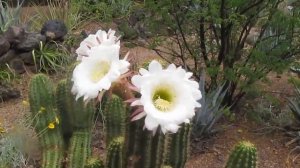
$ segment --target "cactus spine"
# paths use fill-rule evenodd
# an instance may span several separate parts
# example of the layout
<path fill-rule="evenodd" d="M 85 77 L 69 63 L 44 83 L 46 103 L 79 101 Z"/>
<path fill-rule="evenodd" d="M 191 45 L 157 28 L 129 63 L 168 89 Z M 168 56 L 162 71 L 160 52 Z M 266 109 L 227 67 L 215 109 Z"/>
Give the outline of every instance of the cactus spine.
<path fill-rule="evenodd" d="M 251 143 L 247 141 L 241 141 L 241 142 L 237 144 L 231 153 L 228 160 L 225 168 L 256 168 L 256 160 L 257 156 L 256 154 L 256 150 L 255 146 Z"/>
<path fill-rule="evenodd" d="M 42 165 L 43 168 L 54 168 L 61 167 L 61 163 L 63 156 L 63 139 L 60 133 L 59 126 L 59 118 L 55 112 L 54 90 L 51 82 L 49 78 L 42 74 L 37 74 L 32 78 L 30 83 L 29 98 L 31 115 L 33 119 L 33 125 L 37 134 L 42 147 L 43 152 Z"/>
<path fill-rule="evenodd" d="M 62 133 L 68 134 L 72 133 L 72 136 L 70 140 L 69 155 L 69 162 L 68 166 L 74 168 L 83 168 L 86 164 L 88 159 L 91 155 L 91 135 L 92 137 L 91 131 L 93 123 L 94 110 L 94 106 L 92 102 L 86 103 L 83 100 L 83 98 L 79 98 L 78 100 L 75 100 L 75 96 L 71 93 L 71 82 L 64 80 L 62 80 L 59 84 L 57 88 L 57 105 L 59 110 L 62 117 L 62 122 L 66 122 L 65 123 L 66 128 L 62 129 L 64 132 Z"/>

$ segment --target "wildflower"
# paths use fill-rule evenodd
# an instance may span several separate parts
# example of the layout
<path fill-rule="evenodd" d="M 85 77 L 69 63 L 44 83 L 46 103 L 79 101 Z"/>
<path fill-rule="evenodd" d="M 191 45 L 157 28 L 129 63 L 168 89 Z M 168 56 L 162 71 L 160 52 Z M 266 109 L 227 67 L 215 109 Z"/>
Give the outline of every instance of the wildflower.
<path fill-rule="evenodd" d="M 40 107 L 39 111 L 38 112 L 38 113 L 42 113 L 46 111 L 46 108 L 44 107 Z"/>
<path fill-rule="evenodd" d="M 58 117 L 55 117 L 55 123 L 58 124 L 59 124 L 59 120 Z"/>
<path fill-rule="evenodd" d="M 84 58 L 74 69 L 73 74 L 72 80 L 73 82 L 72 93 L 77 95 L 76 99 L 83 96 L 85 101 L 97 97 L 99 93 L 103 90 L 108 90 L 110 87 L 112 82 L 116 81 L 121 75 L 125 73 L 129 70 L 128 68 L 130 64 L 126 60 L 127 56 L 122 60 L 119 59 L 119 48 L 116 50 L 109 47 L 97 46 L 91 48 L 87 53 L 89 57 Z"/>
<path fill-rule="evenodd" d="M 91 48 L 99 46 L 105 48 L 113 48 L 117 49 L 120 48 L 120 44 L 119 37 L 116 37 L 115 35 L 115 31 L 110 29 L 106 34 L 106 32 L 102 30 L 98 30 L 96 34 L 92 34 L 90 35 L 80 43 L 80 47 L 76 50 L 76 52 L 78 55 L 77 60 L 81 61 L 84 57 L 88 57 L 88 51 L 92 49 Z"/>
<path fill-rule="evenodd" d="M 140 112 L 131 119 L 136 120 L 146 116 L 145 121 L 145 126 L 147 129 L 155 132 L 159 125 L 163 133 L 169 132 L 176 133 L 181 123 L 188 123 L 195 114 L 194 108 L 202 106 L 197 102 L 202 96 L 197 82 L 190 80 L 192 73 L 186 71 L 180 67 L 176 68 L 174 64 L 169 65 L 166 69 L 162 69 L 162 65 L 158 62 L 154 60 L 149 65 L 148 70 L 142 68 L 139 70 L 140 74 L 133 76 L 131 80 L 133 84 L 140 93 L 141 95 L 140 99 L 133 101 L 131 105 L 134 106 L 140 105 L 144 108 L 138 112 Z"/>
<path fill-rule="evenodd" d="M 0 134 L 1 134 L 6 132 L 4 127 L 2 127 L 2 123 L 0 121 Z"/>
<path fill-rule="evenodd" d="M 52 122 L 48 124 L 48 128 L 50 129 L 54 129 L 55 128 L 55 124 Z"/>
<path fill-rule="evenodd" d="M 25 100 L 23 100 L 22 103 L 24 106 L 29 106 L 29 102 Z"/>

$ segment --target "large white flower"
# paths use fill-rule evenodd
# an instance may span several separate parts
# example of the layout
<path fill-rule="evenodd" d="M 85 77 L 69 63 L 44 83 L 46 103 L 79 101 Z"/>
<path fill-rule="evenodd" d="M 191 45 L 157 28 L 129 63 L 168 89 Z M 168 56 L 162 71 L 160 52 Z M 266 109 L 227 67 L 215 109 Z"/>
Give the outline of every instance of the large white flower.
<path fill-rule="evenodd" d="M 202 96 L 197 82 L 190 80 L 192 73 L 186 71 L 180 67 L 176 68 L 174 64 L 169 65 L 166 69 L 163 69 L 160 63 L 154 60 L 149 64 L 149 68 L 148 70 L 141 68 L 139 71 L 140 75 L 133 76 L 131 80 L 133 85 L 138 89 L 141 95 L 141 98 L 131 103 L 132 106 L 141 105 L 143 106 L 143 110 L 144 111 L 134 116 L 133 120 L 136 120 L 146 116 L 145 121 L 145 127 L 149 130 L 156 131 L 159 125 L 164 133 L 169 132 L 175 133 L 178 129 L 180 124 L 186 122 L 187 124 L 195 114 L 195 107 L 201 107 L 201 105 L 197 102 Z"/>
<path fill-rule="evenodd" d="M 78 55 L 77 60 L 81 61 L 84 57 L 88 57 L 88 51 L 92 49 L 91 48 L 99 46 L 103 46 L 110 47 L 110 46 L 116 48 L 116 47 L 120 47 L 120 43 L 119 39 L 120 38 L 115 36 L 115 31 L 110 29 L 106 34 L 106 31 L 100 30 L 97 31 L 96 34 L 91 34 L 85 39 L 80 43 L 80 47 L 76 50 L 76 52 Z"/>
<path fill-rule="evenodd" d="M 88 57 L 83 58 L 81 62 L 76 66 L 73 72 L 73 78 L 72 76 L 73 84 L 72 90 L 73 94 L 77 94 L 76 99 L 83 96 L 85 100 L 92 99 L 97 97 L 100 91 L 104 90 L 108 90 L 110 87 L 112 82 L 116 81 L 120 76 L 128 71 L 129 64 L 130 63 L 126 61 L 126 57 L 122 60 L 119 59 L 119 47 L 117 46 L 114 47 L 101 45 L 101 46 L 92 47 L 87 53 Z"/>

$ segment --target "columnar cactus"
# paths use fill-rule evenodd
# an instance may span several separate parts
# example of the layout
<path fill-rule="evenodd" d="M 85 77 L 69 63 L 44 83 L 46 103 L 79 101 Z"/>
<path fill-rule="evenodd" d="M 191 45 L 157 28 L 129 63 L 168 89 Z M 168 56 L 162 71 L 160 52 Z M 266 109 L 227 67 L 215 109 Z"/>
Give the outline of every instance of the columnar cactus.
<path fill-rule="evenodd" d="M 122 136 L 120 137 L 125 137 L 126 132 L 127 128 L 126 126 L 128 118 L 127 111 L 126 107 L 122 99 L 116 95 L 110 95 L 108 99 L 105 104 L 104 111 L 105 120 L 106 138 L 106 144 L 110 144 L 111 141 L 116 138 Z"/>
<path fill-rule="evenodd" d="M 64 134 L 68 136 L 72 134 L 70 141 L 69 154 L 69 162 L 68 166 L 74 168 L 83 168 L 86 164 L 88 159 L 91 155 L 91 135 L 92 137 L 91 131 L 93 123 L 93 118 L 95 110 L 92 102 L 86 103 L 83 100 L 83 98 L 79 98 L 78 100 L 75 100 L 75 96 L 71 93 L 71 81 L 62 80 L 59 84 L 57 88 L 57 105 L 59 110 L 62 117 L 62 123 L 65 123 L 62 130 Z"/>
<path fill-rule="evenodd" d="M 62 166 L 63 152 L 65 149 L 68 158 L 67 167 L 74 168 L 124 168 L 128 167 L 151 168 L 171 167 L 176 168 L 183 168 L 187 158 L 190 132 L 190 125 L 186 124 L 181 127 L 176 134 L 170 134 L 164 135 L 159 127 L 155 133 L 144 129 L 144 120 L 130 122 L 129 108 L 124 102 L 121 95 L 109 94 L 105 102 L 104 109 L 105 128 L 106 134 L 107 155 L 105 163 L 91 161 L 91 132 L 95 108 L 93 101 L 86 102 L 80 97 L 77 101 L 71 91 L 72 83 L 68 80 L 63 80 L 59 82 L 55 93 L 49 79 L 44 75 L 36 75 L 32 80 L 30 86 L 30 95 L 29 93 L 32 114 L 36 131 L 38 133 L 43 150 L 43 160 L 42 167 L 60 168 Z M 56 94 L 56 99 L 53 98 Z"/>
<path fill-rule="evenodd" d="M 54 90 L 51 82 L 48 77 L 42 74 L 38 74 L 32 78 L 30 82 L 29 97 L 31 115 L 33 120 L 33 125 L 38 136 L 40 143 L 42 147 L 43 153 L 42 168 L 56 168 L 61 166 L 61 162 L 63 157 L 63 139 L 60 133 L 59 124 L 60 124 L 59 117 L 55 111 Z"/>
<path fill-rule="evenodd" d="M 70 90 L 70 85 L 68 81 L 66 80 L 61 80 L 58 84 L 57 88 L 56 89 L 56 100 L 58 111 L 60 115 L 61 120 L 62 120 L 61 124 L 61 128 L 63 136 L 66 146 L 68 146 L 70 138 L 71 138 L 73 132 L 73 128 L 72 114 L 75 110 L 75 106 L 74 102 L 75 102 L 72 94 L 70 94 L 69 88 Z"/>
<path fill-rule="evenodd" d="M 123 156 L 124 141 L 124 137 L 118 137 L 114 139 L 109 143 L 108 149 L 106 165 L 107 168 L 122 168 L 124 167 Z"/>
<path fill-rule="evenodd" d="M 255 146 L 251 143 L 247 141 L 242 141 L 238 143 L 233 150 L 230 155 L 225 168 L 256 168 L 256 164 L 257 160 L 256 161 L 257 156 L 256 154 L 256 150 Z"/>
<path fill-rule="evenodd" d="M 166 141 L 166 147 L 167 149 L 166 156 L 164 156 L 165 161 L 164 159 L 165 164 L 172 166 L 174 168 L 184 168 L 185 163 L 188 157 L 189 151 L 189 140 L 191 132 L 191 125 L 189 124 L 184 124 L 176 134 L 172 134 L 168 135 L 168 137 Z"/>

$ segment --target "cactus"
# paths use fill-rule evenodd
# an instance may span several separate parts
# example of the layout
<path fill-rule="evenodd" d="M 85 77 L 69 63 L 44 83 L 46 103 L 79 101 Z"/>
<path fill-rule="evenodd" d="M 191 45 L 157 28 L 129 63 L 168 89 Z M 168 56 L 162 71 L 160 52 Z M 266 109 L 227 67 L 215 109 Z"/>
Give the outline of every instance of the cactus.
<path fill-rule="evenodd" d="M 125 104 L 124 104 L 122 99 L 116 95 L 111 95 L 108 99 L 105 104 L 104 111 L 105 120 L 106 136 L 106 144 L 110 144 L 111 141 L 117 137 L 121 137 L 119 136 L 125 137 L 126 132 L 127 128 L 126 129 L 127 119 L 127 112 Z"/>
<path fill-rule="evenodd" d="M 111 168 L 120 168 L 124 167 L 123 159 L 123 155 L 124 137 L 118 137 L 114 139 L 113 139 L 109 145 L 108 150 L 107 156 L 107 160 L 106 167 Z"/>
<path fill-rule="evenodd" d="M 228 160 L 225 168 L 255 168 L 256 166 L 256 158 L 257 158 L 256 154 L 256 150 L 255 146 L 251 143 L 247 141 L 241 141 L 241 142 L 237 144 L 231 153 Z"/>
<path fill-rule="evenodd" d="M 60 133 L 59 126 L 59 118 L 55 112 L 54 91 L 52 84 L 49 78 L 42 74 L 37 74 L 30 80 L 29 98 L 31 115 L 33 119 L 33 125 L 37 134 L 38 134 L 39 141 L 42 147 L 43 153 L 42 168 L 56 168 L 61 166 L 61 162 L 63 157 L 63 139 Z"/>
<path fill-rule="evenodd" d="M 34 124 L 37 132 L 43 132 L 39 136 L 43 151 L 43 158 L 42 167 L 51 167 L 56 168 L 61 167 L 61 162 L 63 158 L 63 149 L 67 150 L 68 159 L 67 167 L 77 168 L 102 168 L 106 167 L 111 168 L 136 167 L 147 168 L 160 168 L 164 167 L 183 168 L 187 157 L 190 131 L 191 129 L 189 125 L 184 125 L 176 134 L 164 135 L 159 128 L 155 135 L 151 132 L 143 129 L 144 125 L 144 120 L 129 122 L 129 113 L 130 109 L 124 103 L 122 98 L 132 97 L 127 91 L 124 97 L 110 93 L 107 97 L 104 107 L 105 129 L 106 133 L 107 155 L 105 165 L 99 160 L 91 158 L 91 129 L 93 124 L 94 110 L 94 105 L 92 101 L 86 103 L 81 97 L 77 101 L 71 91 L 72 83 L 68 80 L 63 80 L 59 82 L 55 94 L 50 81 L 45 75 L 38 75 L 32 79 L 30 87 L 30 100 L 32 115 L 35 120 Z M 57 106 L 59 114 L 55 114 Z M 56 94 L 56 99 L 53 98 Z"/>
<path fill-rule="evenodd" d="M 164 164 L 172 166 L 174 168 L 184 168 L 185 163 L 188 157 L 189 149 L 189 140 L 191 132 L 191 125 L 189 124 L 183 124 L 183 125 L 178 131 L 176 134 L 170 134 L 166 139 L 166 147 L 167 153 L 165 153 L 164 160 Z"/>
<path fill-rule="evenodd" d="M 57 88 L 57 105 L 62 119 L 62 123 L 64 123 L 62 130 L 66 138 L 67 138 L 71 135 L 69 151 L 69 162 L 68 166 L 74 168 L 74 167 L 83 168 L 86 164 L 88 159 L 91 155 L 91 135 L 92 137 L 91 131 L 93 123 L 93 118 L 95 109 L 94 108 L 93 102 L 85 103 L 81 97 L 76 101 L 74 96 L 71 92 L 71 82 L 66 80 L 61 80 Z M 68 139 L 65 139 L 68 143 Z"/>
<path fill-rule="evenodd" d="M 71 138 L 73 131 L 73 126 L 72 128 L 73 123 L 71 115 L 75 111 L 74 108 L 74 100 L 73 95 L 71 95 L 69 90 L 70 86 L 70 83 L 66 80 L 61 80 L 58 84 L 57 88 L 56 89 L 56 102 L 59 114 L 60 114 L 61 120 L 61 128 L 63 136 L 66 146 L 68 146 L 70 138 Z"/>

